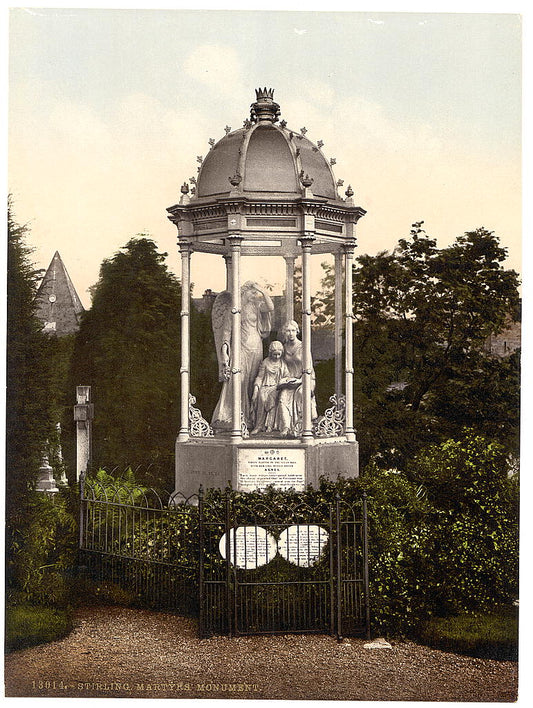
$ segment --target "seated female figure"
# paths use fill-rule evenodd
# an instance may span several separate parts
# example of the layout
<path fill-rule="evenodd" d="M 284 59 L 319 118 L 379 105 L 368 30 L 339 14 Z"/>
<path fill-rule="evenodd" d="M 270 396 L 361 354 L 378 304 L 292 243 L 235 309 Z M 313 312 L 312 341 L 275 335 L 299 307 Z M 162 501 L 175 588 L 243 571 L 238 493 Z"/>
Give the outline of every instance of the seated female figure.
<path fill-rule="evenodd" d="M 254 424 L 253 434 L 264 432 L 270 433 L 277 428 L 276 419 L 276 411 L 278 396 L 278 384 L 284 379 L 289 379 L 289 372 L 282 358 L 283 352 L 283 344 L 278 341 L 273 341 L 269 348 L 269 356 L 261 363 L 254 385 L 251 406 L 251 411 Z"/>

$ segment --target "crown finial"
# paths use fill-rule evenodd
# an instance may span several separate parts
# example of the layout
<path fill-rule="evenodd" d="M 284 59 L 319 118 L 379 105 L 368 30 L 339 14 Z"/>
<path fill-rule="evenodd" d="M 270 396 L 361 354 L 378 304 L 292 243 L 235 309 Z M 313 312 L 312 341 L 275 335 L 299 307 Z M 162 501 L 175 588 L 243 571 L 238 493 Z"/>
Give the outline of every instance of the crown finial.
<path fill-rule="evenodd" d="M 262 121 L 276 122 L 279 118 L 280 114 L 280 106 L 273 100 L 274 90 L 273 88 L 259 88 L 255 90 L 256 96 L 256 102 L 251 105 L 250 113 L 251 121 L 254 123 Z"/>

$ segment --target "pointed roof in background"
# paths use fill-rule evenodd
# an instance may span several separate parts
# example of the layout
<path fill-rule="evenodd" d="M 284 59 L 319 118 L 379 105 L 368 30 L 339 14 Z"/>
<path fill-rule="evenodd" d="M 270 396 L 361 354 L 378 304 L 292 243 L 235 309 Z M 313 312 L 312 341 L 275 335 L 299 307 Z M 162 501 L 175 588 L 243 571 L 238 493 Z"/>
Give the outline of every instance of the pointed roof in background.
<path fill-rule="evenodd" d="M 79 328 L 80 317 L 84 308 L 65 267 L 58 251 L 56 251 L 39 287 L 36 297 L 36 315 L 43 323 L 43 331 L 58 336 L 64 336 L 76 332 Z"/>

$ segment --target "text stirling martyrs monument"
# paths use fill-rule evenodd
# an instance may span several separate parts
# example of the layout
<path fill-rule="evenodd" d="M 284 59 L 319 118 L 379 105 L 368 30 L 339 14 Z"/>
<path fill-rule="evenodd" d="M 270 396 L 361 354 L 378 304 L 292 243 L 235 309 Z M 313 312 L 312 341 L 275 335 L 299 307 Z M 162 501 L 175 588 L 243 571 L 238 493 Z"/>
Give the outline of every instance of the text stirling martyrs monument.
<path fill-rule="evenodd" d="M 210 140 L 211 150 L 205 158 L 199 157 L 199 176 L 182 186 L 180 203 L 168 208 L 169 218 L 177 227 L 181 262 L 182 303 L 181 316 L 181 423 L 176 444 L 176 490 L 188 495 L 196 493 L 200 484 L 208 488 L 224 488 L 229 480 L 235 490 L 250 491 L 271 486 L 302 491 L 309 485 L 317 487 L 319 478 L 358 477 L 358 445 L 353 423 L 352 268 L 356 239 L 355 226 L 366 210 L 354 204 L 352 187 L 348 186 L 342 199 L 332 171 L 333 159 L 328 161 L 321 152 L 322 143 L 313 144 L 305 135 L 307 129 L 291 130 L 280 116 L 280 107 L 273 99 L 273 89 L 256 89 L 256 99 L 242 128 L 233 131 L 228 127 L 221 141 Z M 211 423 L 205 420 L 190 388 L 190 366 L 202 366 L 202 362 L 190 362 L 190 304 L 191 256 L 194 252 L 218 254 L 225 260 L 227 285 L 213 303 L 212 320 L 222 390 Z M 318 416 L 315 399 L 315 375 L 312 355 L 310 265 L 311 254 L 333 254 L 335 261 L 335 388 L 330 399 L 332 407 Z M 264 357 L 263 342 L 269 342 L 274 306 L 271 298 L 252 281 L 241 283 L 241 258 L 249 256 L 282 256 L 285 261 L 284 324 Z M 294 320 L 295 258 L 301 257 L 302 281 L 302 327 Z"/>

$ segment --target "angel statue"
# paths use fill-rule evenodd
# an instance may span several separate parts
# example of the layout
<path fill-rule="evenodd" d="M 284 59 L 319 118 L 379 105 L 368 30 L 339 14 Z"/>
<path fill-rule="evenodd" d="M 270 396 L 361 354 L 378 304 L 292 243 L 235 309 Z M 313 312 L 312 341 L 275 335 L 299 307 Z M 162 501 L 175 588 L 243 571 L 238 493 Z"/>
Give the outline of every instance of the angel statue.
<path fill-rule="evenodd" d="M 262 340 L 270 334 L 272 321 L 273 303 L 270 297 L 260 289 L 256 282 L 246 281 L 241 288 L 241 409 L 247 425 L 251 426 L 250 407 L 254 384 L 263 356 Z M 232 359 L 231 311 L 232 307 L 232 297 L 230 291 L 222 291 L 215 299 L 212 311 L 212 323 L 219 367 L 219 381 L 223 382 L 222 390 L 212 418 L 212 426 L 214 430 L 229 430 L 232 426 L 232 396 L 233 386 L 231 373 Z"/>
<path fill-rule="evenodd" d="M 279 392 L 276 416 L 277 424 L 281 437 L 295 437 L 301 432 L 303 401 L 302 379 L 303 373 L 303 344 L 297 337 L 299 330 L 298 324 L 293 320 L 285 323 L 281 331 L 281 338 L 284 344 L 283 361 L 289 373 L 289 377 L 282 379 L 277 386 Z M 311 420 L 317 419 L 317 410 L 315 396 L 315 377 L 314 368 L 312 368 L 311 385 Z"/>

